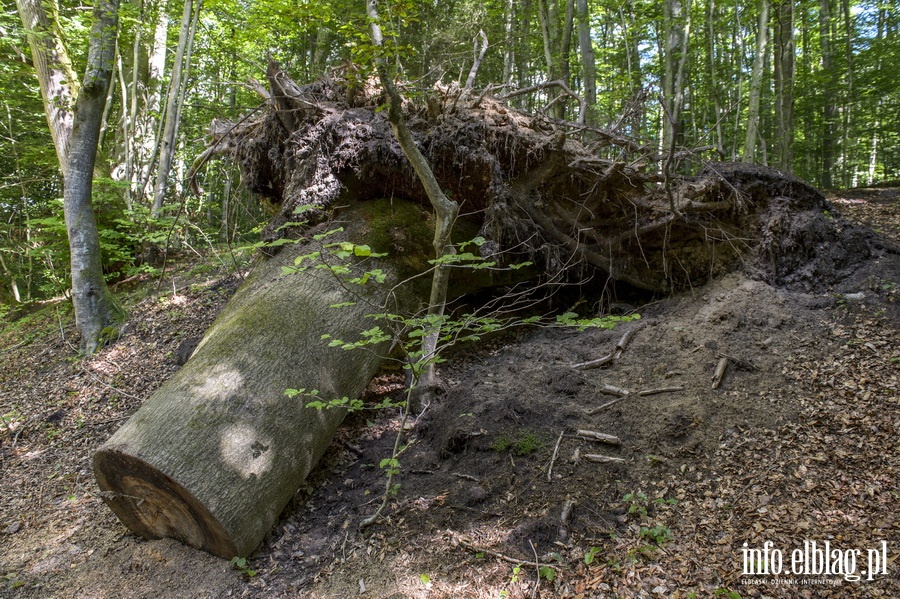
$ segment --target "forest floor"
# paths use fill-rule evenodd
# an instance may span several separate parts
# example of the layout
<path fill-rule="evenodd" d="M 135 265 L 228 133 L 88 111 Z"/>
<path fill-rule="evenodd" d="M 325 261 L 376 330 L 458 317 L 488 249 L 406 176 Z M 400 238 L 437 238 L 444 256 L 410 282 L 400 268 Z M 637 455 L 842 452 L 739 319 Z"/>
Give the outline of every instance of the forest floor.
<path fill-rule="evenodd" d="M 91 360 L 77 358 L 70 307 L 62 301 L 3 325 L 0 343 L 0 597 L 27 598 L 461 598 L 766 597 L 900 597 L 900 346 L 900 256 L 888 254 L 866 265 L 837 288 L 806 293 L 788 292 L 734 273 L 696 290 L 639 307 L 642 318 L 610 330 L 525 329 L 457 352 L 441 371 L 447 391 L 407 431 L 412 442 L 401 458 L 400 487 L 383 521 L 360 532 L 357 522 L 376 508 L 385 482 L 378 462 L 388 456 L 400 419 L 390 412 L 351 415 L 323 460 L 257 552 L 241 567 L 170 540 L 147 541 L 131 535 L 100 500 L 91 469 L 91 455 L 177 367 L 180 343 L 201 335 L 241 281 L 239 276 L 186 263 L 162 280 L 119 292 L 131 314 L 123 338 Z M 900 189 L 882 189 L 832 195 L 837 210 L 900 245 Z M 781 554 L 787 574 L 745 576 L 747 550 L 766 548 L 769 557 Z M 610 353 L 628 329 L 635 331 L 618 360 L 604 368 L 577 370 L 573 365 Z M 812 544 L 829 547 L 831 574 L 819 574 L 806 557 Z M 402 383 L 398 374 L 385 373 L 370 385 L 370 393 L 398 393 Z M 612 445 L 576 436 L 578 429 L 616 435 L 622 443 Z M 711 378 L 722 356 L 730 363 L 720 387 L 713 390 Z M 603 392 L 604 385 L 632 392 L 625 398 Z M 590 461 L 596 453 L 620 459 L 610 464 Z"/>

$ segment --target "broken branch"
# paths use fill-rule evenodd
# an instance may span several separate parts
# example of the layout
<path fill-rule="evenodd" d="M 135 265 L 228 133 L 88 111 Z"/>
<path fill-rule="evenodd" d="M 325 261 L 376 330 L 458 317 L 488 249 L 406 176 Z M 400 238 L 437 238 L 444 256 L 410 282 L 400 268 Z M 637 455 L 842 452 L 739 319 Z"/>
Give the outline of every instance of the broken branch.
<path fill-rule="evenodd" d="M 586 454 L 581 457 L 587 460 L 592 462 L 601 463 L 624 463 L 626 459 L 616 457 L 606 456 L 598 454 Z"/>
<path fill-rule="evenodd" d="M 714 390 L 718 389 L 721 384 L 727 368 L 729 361 L 727 357 L 721 357 L 718 363 L 714 374 L 712 378 L 713 381 L 712 388 Z"/>
<path fill-rule="evenodd" d="M 576 435 L 581 438 L 593 440 L 613 445 L 621 445 L 620 439 L 616 436 L 608 434 L 587 430 L 577 430 Z"/>
<path fill-rule="evenodd" d="M 671 387 L 664 387 L 660 388 L 643 390 L 637 393 L 640 396 L 646 396 L 663 393 L 683 391 L 685 387 L 681 386 L 673 386 Z"/>

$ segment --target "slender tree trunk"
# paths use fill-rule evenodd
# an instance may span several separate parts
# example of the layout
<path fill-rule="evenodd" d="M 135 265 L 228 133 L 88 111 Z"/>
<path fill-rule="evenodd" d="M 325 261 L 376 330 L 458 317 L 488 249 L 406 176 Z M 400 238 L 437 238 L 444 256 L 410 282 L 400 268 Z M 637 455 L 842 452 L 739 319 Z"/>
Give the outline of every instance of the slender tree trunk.
<path fill-rule="evenodd" d="M 595 58 L 591 36 L 590 17 L 587 0 L 577 0 L 577 27 L 581 56 L 584 99 L 587 104 L 586 125 L 591 126 L 596 125 L 596 105 L 597 99 Z"/>
<path fill-rule="evenodd" d="M 183 90 L 186 61 L 185 54 L 193 39 L 193 33 L 196 22 L 193 0 L 185 0 L 179 39 L 172 70 L 166 111 L 165 124 L 161 144 L 157 175 L 152 207 L 152 213 L 154 217 L 158 216 L 163 204 L 176 149 L 177 135 L 180 122 L 180 102 L 183 97 Z M 196 10 L 198 16 L 203 0 L 199 0 Z"/>
<path fill-rule="evenodd" d="M 715 125 L 715 134 L 716 150 L 720 158 L 724 160 L 725 156 L 725 152 L 723 142 L 724 135 L 723 130 L 723 119 L 719 87 L 719 82 L 717 70 L 716 20 L 717 16 L 715 0 L 709 0 L 708 5 L 708 34 L 709 42 L 708 55 L 710 75 L 710 88 L 713 102 Z"/>
<path fill-rule="evenodd" d="M 879 121 L 876 119 L 874 123 L 874 128 L 872 135 L 871 148 L 868 167 L 867 185 L 871 185 L 875 182 L 875 178 L 877 166 L 877 159 L 878 135 Z"/>
<path fill-rule="evenodd" d="M 777 166 L 787 172 L 793 172 L 794 103 L 795 48 L 794 35 L 793 0 L 782 0 L 775 8 L 776 13 L 774 70 L 775 76 L 776 144 Z"/>
<path fill-rule="evenodd" d="M 686 8 L 682 0 L 664 0 L 664 19 L 666 36 L 664 58 L 664 90 L 663 97 L 668 114 L 662 116 L 663 132 L 662 139 L 664 148 L 669 148 L 678 141 L 682 125 L 682 109 L 684 105 L 687 62 L 689 56 L 690 18 L 690 5 Z"/>
<path fill-rule="evenodd" d="M 538 10 L 541 26 L 548 81 L 562 79 L 566 84 L 570 84 L 570 73 L 568 56 L 571 48 L 571 40 L 574 27 L 574 0 L 566 0 L 565 15 L 560 23 L 558 0 L 539 0 Z M 553 109 L 551 113 L 555 117 L 561 119 L 565 118 L 565 106 L 559 101 L 554 101 L 560 97 L 560 92 L 554 88 L 549 90 L 551 103 L 553 103 Z"/>
<path fill-rule="evenodd" d="M 760 0 L 760 6 L 756 45 L 756 53 L 752 70 L 749 94 L 747 125 L 743 156 L 743 162 L 753 162 L 756 158 L 756 146 L 759 134 L 760 112 L 760 99 L 768 36 L 769 0 Z"/>
<path fill-rule="evenodd" d="M 513 32 L 513 21 L 515 14 L 516 4 L 514 0 L 507 0 L 505 7 L 505 19 L 504 56 L 503 85 L 510 85 L 512 82 L 512 72 L 515 61 L 515 56 Z"/>
<path fill-rule="evenodd" d="M 38 81 L 49 128 L 61 170 L 64 175 L 68 165 L 69 147 L 73 123 L 72 107 L 74 98 L 78 93 L 78 83 L 61 36 L 56 16 L 58 9 L 55 0 L 44 2 L 40 0 L 17 0 L 17 6 L 25 31 Z"/>
<path fill-rule="evenodd" d="M 823 118 L 821 176 L 820 185 L 827 189 L 833 186 L 832 172 L 834 167 L 834 150 L 835 142 L 834 127 L 837 110 L 835 69 L 832 50 L 832 31 L 831 14 L 832 0 L 821 0 L 819 16 L 820 34 L 820 44 L 822 56 L 822 65 L 824 80 L 824 99 Z"/>
<path fill-rule="evenodd" d="M 392 130 L 405 155 L 413 167 L 424 188 L 435 213 L 435 228 L 433 245 L 437 259 L 457 253 L 449 237 L 459 210 L 458 204 L 445 195 L 430 166 L 416 145 L 402 112 L 402 100 L 394 85 L 382 55 L 376 54 L 376 65 L 382 85 L 390 100 L 388 115 Z M 427 314 L 441 319 L 445 311 L 450 270 L 447 264 L 438 264 L 434 271 Z M 432 360 L 436 358 L 436 351 L 441 330 L 439 326 L 425 336 L 422 346 L 422 363 L 428 364 L 419 379 L 419 383 L 426 391 L 435 384 Z M 374 44 L 380 50 L 384 46 L 376 0 L 365 0 Z"/>
<path fill-rule="evenodd" d="M 846 77 L 844 83 L 841 87 L 843 102 L 842 110 L 841 161 L 843 180 L 843 187 L 856 186 L 855 181 L 857 177 L 856 158 L 852 142 L 851 129 L 854 117 L 853 113 L 854 103 L 854 60 L 852 46 L 854 31 L 849 0 L 841 0 L 841 7 L 844 25 L 845 40 L 844 41 Z"/>
<path fill-rule="evenodd" d="M 140 165 L 136 197 L 145 198 L 146 190 L 149 183 L 162 140 L 163 122 L 162 114 L 163 110 L 162 92 L 165 68 L 168 33 L 168 15 L 165 2 L 160 2 L 157 8 L 156 23 L 154 31 L 154 39 L 148 62 L 148 93 L 145 105 L 145 117 L 143 121 L 143 132 L 140 143 L 140 157 L 136 159 Z"/>
<path fill-rule="evenodd" d="M 91 34 L 87 69 L 83 84 L 75 104 L 69 161 L 64 184 L 64 210 L 71 255 L 72 295 L 75 312 L 76 326 L 82 337 L 82 346 L 86 354 L 93 353 L 103 342 L 108 333 L 103 330 L 120 320 L 121 313 L 105 282 L 102 270 L 98 231 L 91 202 L 93 174 L 102 116 L 114 66 L 115 44 L 118 22 L 118 0 L 97 0 L 94 10 L 94 22 Z"/>

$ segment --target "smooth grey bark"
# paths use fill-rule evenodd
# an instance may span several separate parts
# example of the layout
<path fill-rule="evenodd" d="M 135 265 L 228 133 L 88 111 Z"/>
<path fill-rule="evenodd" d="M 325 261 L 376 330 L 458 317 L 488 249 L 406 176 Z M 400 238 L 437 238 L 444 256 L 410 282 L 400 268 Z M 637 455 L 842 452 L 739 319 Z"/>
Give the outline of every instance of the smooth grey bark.
<path fill-rule="evenodd" d="M 775 7 L 775 54 L 774 65 L 776 133 L 776 150 L 778 167 L 786 172 L 793 172 L 794 101 L 795 50 L 794 33 L 793 0 L 781 0 Z"/>
<path fill-rule="evenodd" d="M 822 58 L 822 71 L 824 82 L 823 97 L 824 101 L 822 138 L 821 147 L 821 172 L 820 185 L 825 188 L 831 188 L 833 184 L 833 176 L 835 141 L 835 134 L 834 129 L 837 112 L 837 79 L 835 71 L 832 43 L 832 0 L 821 0 L 820 4 L 819 19 L 820 30 L 819 35 Z"/>
<path fill-rule="evenodd" d="M 180 124 L 181 108 L 184 96 L 185 79 L 190 63 L 190 49 L 192 45 L 198 17 L 202 6 L 202 0 L 198 0 L 195 10 L 193 0 L 185 0 L 180 32 L 172 72 L 166 109 L 165 122 L 160 144 L 158 168 L 152 203 L 152 216 L 158 216 L 163 204 L 176 150 L 178 130 Z"/>
<path fill-rule="evenodd" d="M 61 170 L 64 176 L 67 168 L 73 121 L 72 107 L 74 98 L 78 93 L 78 83 L 60 34 L 56 14 L 58 10 L 55 1 L 43 2 L 39 0 L 16 0 L 17 8 L 25 29 L 38 81 L 49 128 Z M 45 7 L 51 8 L 49 15 Z"/>
<path fill-rule="evenodd" d="M 708 0 L 708 18 L 707 22 L 708 28 L 707 32 L 709 45 L 708 51 L 708 55 L 710 75 L 710 87 L 713 99 L 715 123 L 715 134 L 716 150 L 721 160 L 725 158 L 723 125 L 722 102 L 720 97 L 717 65 L 716 22 L 716 18 L 717 14 L 715 0 Z"/>
<path fill-rule="evenodd" d="M 103 277 L 98 230 L 92 205 L 92 182 L 102 117 L 114 66 L 115 46 L 118 23 L 118 0 L 97 0 L 94 11 L 86 74 L 74 108 L 74 120 L 71 138 L 69 160 L 64 180 L 64 212 L 71 256 L 72 298 L 74 307 L 76 326 L 82 337 L 82 349 L 89 355 L 104 343 L 104 329 L 120 321 L 121 314 Z"/>
<path fill-rule="evenodd" d="M 478 37 L 476 37 L 474 41 L 476 49 L 475 57 L 466 81 L 464 88 L 469 90 L 473 88 L 475 78 L 489 46 L 487 35 L 485 34 L 483 30 L 479 30 L 479 35 L 482 41 L 482 43 L 480 51 L 477 50 L 478 42 Z"/>
<path fill-rule="evenodd" d="M 664 11 L 665 37 L 663 97 L 667 114 L 663 116 L 662 139 L 663 147 L 669 149 L 677 143 L 682 126 L 682 110 L 685 99 L 685 85 L 690 36 L 691 16 L 689 5 L 686 9 L 682 0 L 664 0 Z"/>
<path fill-rule="evenodd" d="M 755 162 L 757 140 L 759 133 L 760 109 L 760 100 L 762 85 L 762 78 L 765 61 L 768 36 L 769 0 L 760 0 L 760 6 L 756 45 L 756 53 L 752 70 L 748 103 L 748 112 L 746 132 L 743 155 L 743 162 Z"/>
<path fill-rule="evenodd" d="M 356 243 L 371 242 L 374 250 L 385 251 L 373 239 L 421 254 L 429 245 L 427 228 L 407 227 L 404 223 L 425 221 L 421 207 L 408 202 L 384 200 L 356 203 L 338 216 L 345 225 L 345 231 L 320 242 L 284 246 L 278 254 L 257 266 L 208 331 L 186 364 L 142 405 L 140 409 L 94 454 L 94 470 L 105 502 L 132 531 L 149 538 L 172 537 L 221 557 L 247 556 L 258 546 L 292 496 L 327 448 L 346 412 L 339 408 L 319 410 L 305 407 L 310 398 L 302 395 L 287 397 L 286 388 L 317 390 L 321 401 L 358 396 L 378 369 L 392 342 L 352 352 L 329 346 L 323 335 L 353 341 L 373 326 L 371 313 L 405 313 L 416 308 L 426 290 L 394 285 L 411 274 L 397 270 L 401 262 L 394 257 L 353 264 L 354 275 L 377 266 L 387 275 L 386 285 L 355 285 L 315 267 L 301 273 L 283 275 L 283 267 L 295 267 L 295 258 L 317 250 L 327 254 L 322 244 L 348 240 Z M 346 302 L 357 302 L 343 307 L 331 307 Z"/>
<path fill-rule="evenodd" d="M 574 0 L 565 0 L 565 15 L 560 21 L 558 0 L 539 0 L 538 11 L 541 27 L 548 81 L 561 80 L 570 85 L 570 73 L 568 57 L 571 46 L 571 40 L 574 27 Z M 565 115 L 564 105 L 556 101 L 563 96 L 556 90 L 551 90 L 551 99 L 550 104 L 553 109 L 551 113 L 555 118 L 564 119 Z"/>
<path fill-rule="evenodd" d="M 597 99 L 595 58 L 591 36 L 590 18 L 587 0 L 577 0 L 576 11 L 577 30 L 582 61 L 582 71 L 584 94 L 584 99 L 587 105 L 585 123 L 593 127 L 596 123 L 596 103 Z"/>

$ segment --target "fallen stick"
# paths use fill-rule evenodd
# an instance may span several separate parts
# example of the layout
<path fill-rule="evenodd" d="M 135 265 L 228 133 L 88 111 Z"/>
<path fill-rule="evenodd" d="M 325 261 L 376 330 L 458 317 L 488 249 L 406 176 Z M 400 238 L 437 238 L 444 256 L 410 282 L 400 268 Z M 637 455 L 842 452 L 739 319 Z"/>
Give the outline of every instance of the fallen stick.
<path fill-rule="evenodd" d="M 596 408 L 590 409 L 585 412 L 586 415 L 592 415 L 597 413 L 607 408 L 624 400 L 628 396 L 623 396 L 608 402 Z"/>
<path fill-rule="evenodd" d="M 615 348 L 615 359 L 618 359 L 627 347 L 631 340 L 634 335 L 641 327 L 636 327 L 626 331 L 620 339 Z"/>
<path fill-rule="evenodd" d="M 713 381 L 712 388 L 714 390 L 718 389 L 721 384 L 727 368 L 729 361 L 727 357 L 721 357 L 718 363 L 714 374 L 712 378 Z"/>
<path fill-rule="evenodd" d="M 570 498 L 567 498 L 563 505 L 560 518 L 559 539 L 564 542 L 568 539 L 569 533 L 567 526 L 568 521 L 571 511 L 575 504 L 575 501 Z"/>
<path fill-rule="evenodd" d="M 616 395 L 624 398 L 630 395 L 630 391 L 622 388 L 607 384 L 606 384 L 598 389 L 601 393 L 612 395 Z"/>
<path fill-rule="evenodd" d="M 552 482 L 551 475 L 552 477 L 552 472 L 558 453 L 562 438 L 564 434 L 564 429 L 560 434 L 557 440 L 551 459 L 549 466 L 548 465 L 547 478 L 548 482 Z"/>
<path fill-rule="evenodd" d="M 587 460 L 598 463 L 624 463 L 626 459 L 616 457 L 606 456 L 598 454 L 584 454 L 582 457 Z"/>
<path fill-rule="evenodd" d="M 660 388 L 643 390 L 637 393 L 640 396 L 646 396 L 663 393 L 683 391 L 685 387 L 681 386 L 673 386 L 671 387 L 664 387 Z"/>
<path fill-rule="evenodd" d="M 614 360 L 614 355 L 611 353 L 601 358 L 597 359 L 579 363 L 573 365 L 574 369 L 582 370 L 601 367 L 610 363 Z"/>
<path fill-rule="evenodd" d="M 575 364 L 572 367 L 579 370 L 582 370 L 604 366 L 618 360 L 627 347 L 636 332 L 640 330 L 643 326 L 637 326 L 624 333 L 616 345 L 614 351 L 600 358 Z"/>
<path fill-rule="evenodd" d="M 518 565 L 529 565 L 539 567 L 552 567 L 552 564 L 544 564 L 537 561 L 532 561 L 516 558 L 485 548 L 479 547 L 469 542 L 454 533 L 452 535 L 452 541 L 461 546 L 477 554 L 480 553 L 491 555 L 499 559 Z"/>
<path fill-rule="evenodd" d="M 587 430 L 577 430 L 576 435 L 582 438 L 590 439 L 613 445 L 621 445 L 621 442 L 619 438 L 613 435 Z"/>

